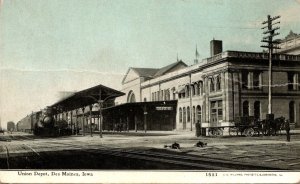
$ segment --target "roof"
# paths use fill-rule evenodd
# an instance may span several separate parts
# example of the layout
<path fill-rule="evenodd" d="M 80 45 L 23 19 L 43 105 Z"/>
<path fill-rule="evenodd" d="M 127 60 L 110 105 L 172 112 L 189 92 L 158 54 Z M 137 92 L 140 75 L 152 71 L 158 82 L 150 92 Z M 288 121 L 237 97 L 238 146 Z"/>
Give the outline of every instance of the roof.
<path fill-rule="evenodd" d="M 155 74 L 159 69 L 153 68 L 138 68 L 130 67 L 127 71 L 124 77 L 123 76 L 122 84 L 124 83 L 126 78 L 128 75 L 130 71 L 131 70 L 132 70 L 140 77 L 144 77 L 153 78 L 153 77 Z"/>
<path fill-rule="evenodd" d="M 133 110 L 137 108 L 139 109 L 143 109 L 146 107 L 148 110 L 150 106 L 151 107 L 154 107 L 159 106 L 157 107 L 171 106 L 175 106 L 175 110 L 178 102 L 177 100 L 170 100 L 168 101 L 157 101 L 143 102 L 139 102 L 125 103 L 110 107 L 104 108 L 103 107 L 102 112 L 103 114 L 111 112 L 112 113 L 117 110 L 122 110 L 117 113 L 113 114 L 116 116 L 119 116 L 121 112 L 126 114 L 128 110 Z M 96 116 L 100 115 L 98 110 L 94 110 L 90 112 L 85 112 L 84 114 L 89 115 L 89 113 Z M 83 116 L 83 114 L 78 114 L 77 116 Z"/>
<path fill-rule="evenodd" d="M 141 77 L 153 77 L 159 70 L 160 69 L 152 68 L 131 68 Z"/>
<path fill-rule="evenodd" d="M 140 77 L 144 77 L 153 78 L 158 77 L 165 74 L 166 73 L 170 70 L 179 65 L 180 64 L 184 66 L 184 67 L 188 66 L 181 60 L 166 66 L 159 69 L 155 68 L 140 68 L 130 67 L 124 77 L 122 81 L 123 84 L 125 80 L 127 75 L 128 75 L 129 71 L 132 70 Z"/>
<path fill-rule="evenodd" d="M 187 65 L 181 60 L 179 61 L 178 61 L 169 65 L 166 66 L 158 70 L 154 77 L 157 77 L 163 75 L 171 69 L 180 64 L 184 65 L 186 67 Z"/>
<path fill-rule="evenodd" d="M 97 86 L 92 87 L 75 93 L 61 100 L 50 106 L 51 107 L 57 110 L 61 110 L 68 111 L 76 109 L 90 105 L 98 102 L 98 100 L 106 100 L 114 98 L 125 95 L 125 93 L 121 92 L 105 86 L 101 85 L 97 85 Z"/>

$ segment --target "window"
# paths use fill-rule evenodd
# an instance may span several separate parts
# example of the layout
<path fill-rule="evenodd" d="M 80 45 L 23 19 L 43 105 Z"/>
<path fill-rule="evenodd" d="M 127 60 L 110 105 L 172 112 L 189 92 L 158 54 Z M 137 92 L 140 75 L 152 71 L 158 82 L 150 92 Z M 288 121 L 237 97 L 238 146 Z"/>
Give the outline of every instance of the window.
<path fill-rule="evenodd" d="M 210 90 L 211 92 L 215 91 L 215 89 L 214 78 L 211 78 L 210 81 Z"/>
<path fill-rule="evenodd" d="M 249 102 L 248 101 L 244 101 L 243 104 L 243 116 L 249 116 Z"/>
<path fill-rule="evenodd" d="M 218 109 L 217 107 L 218 113 L 217 112 L 218 115 L 218 120 L 222 120 L 223 118 L 222 104 L 222 103 L 221 99 L 219 102 L 218 100 Z"/>
<path fill-rule="evenodd" d="M 182 108 L 179 108 L 179 122 L 182 123 Z"/>
<path fill-rule="evenodd" d="M 195 117 L 196 117 L 195 112 L 195 106 L 193 106 L 193 123 L 194 125 L 196 120 Z"/>
<path fill-rule="evenodd" d="M 152 101 L 155 101 L 154 97 L 154 93 L 152 91 Z"/>
<path fill-rule="evenodd" d="M 219 74 L 216 78 L 216 89 L 217 91 L 221 90 L 221 77 Z"/>
<path fill-rule="evenodd" d="M 248 89 L 248 75 L 249 73 L 245 71 L 243 71 L 242 74 L 242 89 Z"/>
<path fill-rule="evenodd" d="M 199 87 L 198 83 L 195 83 L 194 86 L 195 95 L 199 95 Z"/>
<path fill-rule="evenodd" d="M 254 104 L 254 118 L 257 120 L 261 119 L 260 118 L 260 110 L 261 106 L 260 108 L 260 102 L 259 101 L 255 101 Z"/>
<path fill-rule="evenodd" d="M 293 90 L 293 86 L 294 82 L 293 77 L 294 79 L 294 74 L 292 73 L 288 73 L 288 90 Z"/>
<path fill-rule="evenodd" d="M 189 85 L 186 85 L 185 88 L 186 93 L 186 97 L 189 97 L 190 96 L 190 92 Z"/>
<path fill-rule="evenodd" d="M 144 98 L 144 102 L 147 102 L 147 98 Z"/>
<path fill-rule="evenodd" d="M 199 121 L 200 124 L 202 120 L 202 115 L 201 117 L 202 113 L 201 110 L 201 106 L 198 105 L 197 108 L 197 123 Z"/>
<path fill-rule="evenodd" d="M 203 95 L 203 81 L 200 81 L 199 84 L 199 95 Z"/>
<path fill-rule="evenodd" d="M 186 109 L 187 108 L 183 107 L 183 121 L 185 124 L 186 120 Z"/>
<path fill-rule="evenodd" d="M 129 91 L 127 99 L 127 102 L 130 102 L 128 103 L 132 102 L 136 102 L 135 95 L 132 90 L 130 91 Z"/>
<path fill-rule="evenodd" d="M 288 73 L 288 90 L 300 90 L 300 84 L 299 86 L 300 81 L 299 78 L 299 74 L 297 73 Z"/>
<path fill-rule="evenodd" d="M 195 90 L 194 85 L 191 85 L 191 91 L 193 97 L 195 94 Z"/>
<path fill-rule="evenodd" d="M 292 100 L 289 104 L 289 119 L 291 123 L 294 123 L 295 121 L 295 102 L 293 101 Z"/>
<path fill-rule="evenodd" d="M 187 122 L 190 122 L 190 107 L 188 105 L 187 110 Z"/>
<path fill-rule="evenodd" d="M 176 98 L 176 92 L 175 94 L 176 90 L 174 86 L 172 89 L 173 99 L 174 101 Z"/>
<path fill-rule="evenodd" d="M 222 101 L 220 100 L 218 101 L 211 101 L 211 114 L 210 121 L 212 126 L 218 126 L 218 123 L 221 121 L 219 120 L 223 120 L 223 114 L 222 105 Z"/>
<path fill-rule="evenodd" d="M 256 90 L 260 89 L 261 84 L 260 79 L 260 74 L 261 76 L 260 72 L 254 72 L 253 75 L 253 89 Z"/>

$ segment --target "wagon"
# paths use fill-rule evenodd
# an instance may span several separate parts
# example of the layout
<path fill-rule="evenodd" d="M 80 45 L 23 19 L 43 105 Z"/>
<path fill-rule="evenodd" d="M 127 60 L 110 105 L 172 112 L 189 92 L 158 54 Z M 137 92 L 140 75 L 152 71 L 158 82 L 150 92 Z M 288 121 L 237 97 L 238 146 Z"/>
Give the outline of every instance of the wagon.
<path fill-rule="evenodd" d="M 229 129 L 229 135 L 232 136 L 244 135 L 248 137 L 248 136 L 251 137 L 255 135 L 259 135 L 261 131 L 261 127 L 262 127 L 261 121 L 256 121 L 254 117 L 252 116 L 247 116 L 243 117 L 236 117 L 234 121 L 234 125 L 230 126 L 214 127 L 210 127 L 208 130 L 208 135 L 211 136 L 222 136 L 223 134 L 224 129 L 227 128 Z"/>
<path fill-rule="evenodd" d="M 229 129 L 229 135 L 233 136 L 236 135 L 244 135 L 248 137 L 249 136 L 251 137 L 255 135 L 259 135 L 261 130 L 261 125 L 260 121 L 256 121 L 254 117 L 252 116 L 246 116 L 244 117 L 236 117 L 234 122 L 234 126 L 230 126 Z"/>

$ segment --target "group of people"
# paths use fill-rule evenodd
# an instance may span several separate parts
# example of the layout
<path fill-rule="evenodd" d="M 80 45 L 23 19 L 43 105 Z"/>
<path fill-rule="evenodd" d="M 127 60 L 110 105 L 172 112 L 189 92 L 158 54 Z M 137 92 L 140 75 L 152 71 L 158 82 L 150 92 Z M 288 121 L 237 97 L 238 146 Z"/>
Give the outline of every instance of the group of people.
<path fill-rule="evenodd" d="M 115 123 L 113 129 L 113 131 L 122 132 L 123 131 L 127 131 L 127 124 L 123 122 L 124 123 Z"/>

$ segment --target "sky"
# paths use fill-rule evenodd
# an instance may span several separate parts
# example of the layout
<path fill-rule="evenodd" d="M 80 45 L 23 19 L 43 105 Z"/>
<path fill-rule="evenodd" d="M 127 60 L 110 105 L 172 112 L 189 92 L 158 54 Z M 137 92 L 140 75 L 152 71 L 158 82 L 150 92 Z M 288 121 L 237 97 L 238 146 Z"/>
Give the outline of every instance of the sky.
<path fill-rule="evenodd" d="M 201 59 L 209 57 L 209 42 L 213 39 L 223 40 L 223 50 L 252 51 L 261 51 L 262 26 L 261 22 L 265 21 L 268 14 L 272 16 L 281 15 L 280 32 L 279 38 L 284 38 L 291 30 L 300 34 L 300 0 L 159 0 L 20 0 L 0 0 L 0 115 L 2 127 L 6 128 L 7 121 L 17 122 L 28 114 L 55 103 L 59 98 L 59 91 L 77 91 L 101 84 L 119 90 L 121 89 L 121 81 L 129 67 L 143 67 L 160 68 L 176 61 L 177 56 L 190 66 L 194 62 L 196 44 Z"/>

